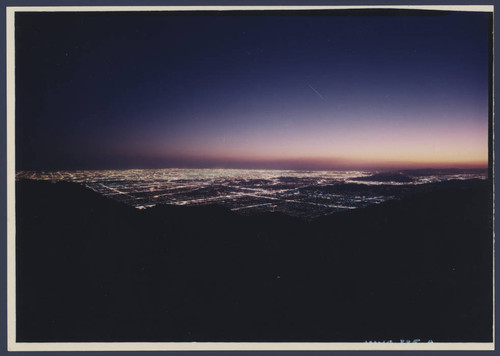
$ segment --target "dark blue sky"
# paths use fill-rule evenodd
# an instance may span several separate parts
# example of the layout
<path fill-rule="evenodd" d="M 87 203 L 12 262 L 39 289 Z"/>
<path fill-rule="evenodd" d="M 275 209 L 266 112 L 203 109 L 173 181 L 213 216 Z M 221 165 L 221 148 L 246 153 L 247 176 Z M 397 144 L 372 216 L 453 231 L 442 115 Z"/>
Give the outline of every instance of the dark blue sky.
<path fill-rule="evenodd" d="M 16 13 L 16 169 L 136 168 L 161 167 L 291 168 L 352 168 L 396 166 L 483 166 L 487 164 L 488 144 L 488 85 L 489 13 L 382 12 L 332 12 L 311 16 L 267 12 L 260 15 L 210 12 L 202 16 L 193 13 Z"/>

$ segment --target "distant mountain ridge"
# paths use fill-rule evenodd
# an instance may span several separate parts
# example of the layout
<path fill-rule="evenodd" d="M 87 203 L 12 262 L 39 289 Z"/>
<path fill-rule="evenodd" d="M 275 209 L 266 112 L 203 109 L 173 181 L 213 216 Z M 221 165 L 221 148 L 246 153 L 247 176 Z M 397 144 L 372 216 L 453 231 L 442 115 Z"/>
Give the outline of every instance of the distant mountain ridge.
<path fill-rule="evenodd" d="M 383 173 L 379 173 L 368 176 L 362 177 L 357 177 L 352 179 L 352 180 L 357 181 L 362 181 L 383 182 L 400 182 L 404 183 L 413 182 L 414 178 L 411 177 L 403 174 L 399 172 L 385 172 Z"/>
<path fill-rule="evenodd" d="M 415 339 L 449 342 L 486 342 L 492 340 L 492 203 L 489 181 L 475 180 L 440 184 L 436 189 L 361 209 L 342 212 L 309 221 L 273 213 L 245 217 L 218 206 L 186 207 L 165 205 L 139 210 L 104 197 L 75 183 L 28 181 L 16 181 L 17 331 L 18 341 L 34 342 L 169 341 L 352 342 Z"/>

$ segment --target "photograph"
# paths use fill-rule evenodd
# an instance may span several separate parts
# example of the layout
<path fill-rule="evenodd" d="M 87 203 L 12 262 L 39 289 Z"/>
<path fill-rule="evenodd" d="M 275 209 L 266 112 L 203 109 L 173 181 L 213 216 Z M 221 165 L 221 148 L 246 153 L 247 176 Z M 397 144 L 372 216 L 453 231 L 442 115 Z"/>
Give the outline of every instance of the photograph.
<path fill-rule="evenodd" d="M 8 342 L 12 351 L 243 350 L 494 350 L 493 5 L 469 6 L 295 6 L 7 7 Z"/>

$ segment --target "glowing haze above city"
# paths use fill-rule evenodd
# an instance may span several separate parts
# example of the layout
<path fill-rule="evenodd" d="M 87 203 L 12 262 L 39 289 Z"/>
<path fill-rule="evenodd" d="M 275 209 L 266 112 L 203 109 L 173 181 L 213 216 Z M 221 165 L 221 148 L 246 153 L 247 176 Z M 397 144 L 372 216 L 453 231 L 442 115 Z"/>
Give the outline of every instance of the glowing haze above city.
<path fill-rule="evenodd" d="M 488 119 L 489 15 L 484 13 L 381 13 L 377 16 L 360 16 L 350 13 L 332 12 L 321 16 L 246 13 L 248 15 L 141 13 L 114 14 L 106 13 L 17 13 L 16 21 L 16 168 L 21 170 L 62 169 L 166 168 L 361 169 L 395 168 L 488 167 Z"/>

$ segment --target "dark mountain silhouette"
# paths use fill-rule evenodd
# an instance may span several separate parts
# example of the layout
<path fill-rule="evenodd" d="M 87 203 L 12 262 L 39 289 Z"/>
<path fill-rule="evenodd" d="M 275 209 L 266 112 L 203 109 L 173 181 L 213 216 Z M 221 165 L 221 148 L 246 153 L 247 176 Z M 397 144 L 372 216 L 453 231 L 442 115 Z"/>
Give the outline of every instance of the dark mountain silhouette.
<path fill-rule="evenodd" d="M 481 181 L 478 179 L 472 179 L 465 182 L 462 180 L 453 179 L 445 182 L 438 182 L 422 184 L 404 184 L 400 185 L 388 184 L 379 184 L 375 185 L 354 183 L 341 183 L 319 186 L 307 186 L 298 188 L 299 191 L 304 192 L 313 192 L 327 194 L 342 194 L 366 196 L 392 196 L 396 198 L 400 198 L 416 194 L 425 193 L 429 193 L 436 190 L 440 190 L 445 187 L 450 188 L 459 188 Z"/>
<path fill-rule="evenodd" d="M 351 180 L 360 181 L 383 182 L 403 182 L 407 183 L 409 182 L 413 182 L 414 180 L 413 178 L 398 172 L 381 172 L 383 173 L 379 173 L 368 176 L 354 178 Z"/>
<path fill-rule="evenodd" d="M 416 169 L 407 169 L 399 171 L 400 173 L 414 177 L 421 176 L 439 175 L 454 174 L 485 174 L 488 172 L 488 168 L 468 168 L 464 169 L 458 168 L 420 168 Z"/>
<path fill-rule="evenodd" d="M 439 342 L 492 342 L 492 205 L 490 185 L 485 181 L 467 181 L 441 184 L 440 188 L 361 209 L 339 213 L 308 221 L 272 213 L 254 216 L 242 216 L 218 206 L 193 207 L 163 206 L 139 210 L 106 198 L 75 183 L 18 181 L 16 185 L 17 337 L 19 342 L 200 341 L 253 341 L 354 342 L 411 339 Z"/>

